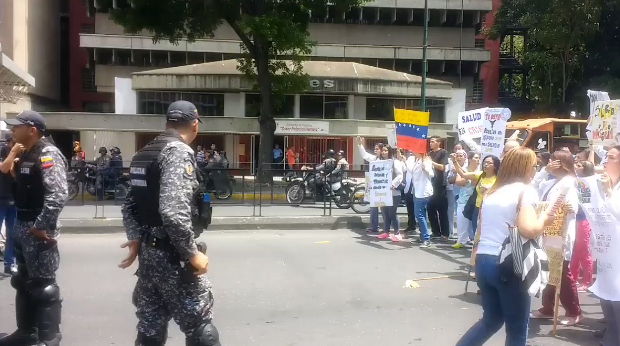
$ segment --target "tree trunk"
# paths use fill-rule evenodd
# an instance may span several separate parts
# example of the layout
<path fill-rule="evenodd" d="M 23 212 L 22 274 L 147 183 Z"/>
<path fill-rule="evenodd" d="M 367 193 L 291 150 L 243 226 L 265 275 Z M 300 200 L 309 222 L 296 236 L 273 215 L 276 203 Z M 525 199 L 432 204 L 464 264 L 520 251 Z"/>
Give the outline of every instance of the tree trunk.
<path fill-rule="evenodd" d="M 254 43 L 255 49 L 255 60 L 257 68 L 258 78 L 258 83 L 261 99 L 260 114 L 258 119 L 260 126 L 259 160 L 258 173 L 257 177 L 259 183 L 272 183 L 273 179 L 273 159 L 272 150 L 276 125 L 273 116 L 271 78 L 269 68 L 269 43 L 256 39 Z"/>
<path fill-rule="evenodd" d="M 567 63 L 568 54 L 566 51 L 563 55 L 562 60 L 562 76 L 563 80 L 562 87 L 562 104 L 566 104 L 566 99 L 567 79 L 567 69 L 568 61 Z"/>

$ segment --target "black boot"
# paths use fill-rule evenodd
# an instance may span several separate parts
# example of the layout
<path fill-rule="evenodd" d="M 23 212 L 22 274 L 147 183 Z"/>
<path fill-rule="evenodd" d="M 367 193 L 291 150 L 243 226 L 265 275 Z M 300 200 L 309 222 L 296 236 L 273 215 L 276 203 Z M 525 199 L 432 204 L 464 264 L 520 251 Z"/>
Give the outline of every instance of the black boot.
<path fill-rule="evenodd" d="M 0 339 L 0 346 L 32 346 L 37 345 L 38 339 L 37 334 L 36 323 L 35 306 L 33 303 L 32 298 L 26 291 L 18 290 L 16 294 L 16 302 L 15 306 L 16 310 L 16 321 L 18 329 L 12 334 Z"/>
<path fill-rule="evenodd" d="M 61 322 L 61 301 L 59 300 L 46 305 L 37 307 L 38 336 L 40 341 L 36 346 L 59 346 L 62 338 L 59 327 Z"/>

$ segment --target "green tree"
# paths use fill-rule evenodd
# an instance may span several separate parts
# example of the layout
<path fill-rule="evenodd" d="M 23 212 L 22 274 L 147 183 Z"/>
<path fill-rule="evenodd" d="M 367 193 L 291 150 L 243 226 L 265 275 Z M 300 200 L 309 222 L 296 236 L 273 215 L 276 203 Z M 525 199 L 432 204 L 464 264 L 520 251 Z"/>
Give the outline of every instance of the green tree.
<path fill-rule="evenodd" d="M 488 30 L 488 37 L 492 39 L 499 39 L 508 27 L 527 27 L 528 31 L 524 49 L 523 62 L 530 66 L 531 74 L 532 96 L 537 101 L 551 104 L 564 104 L 568 101 L 567 92 L 571 83 L 578 82 L 579 73 L 587 56 L 586 43 L 590 36 L 598 32 L 602 4 L 607 0 L 513 0 L 503 2 L 502 6 L 496 15 L 495 25 Z"/>
<path fill-rule="evenodd" d="M 173 43 L 184 38 L 192 41 L 198 38 L 212 37 L 214 30 L 224 22 L 228 23 L 240 38 L 245 53 L 240 60 L 240 70 L 253 81 L 261 96 L 260 114 L 258 118 L 260 125 L 259 161 L 263 166 L 272 162 L 273 137 L 276 125 L 273 116 L 273 108 L 282 100 L 284 95 L 302 92 L 308 87 L 308 80 L 301 63 L 303 56 L 309 54 L 315 43 L 310 40 L 308 29 L 311 12 L 325 12 L 328 5 L 340 12 L 347 11 L 353 6 L 360 6 L 366 0 L 131 0 L 131 7 L 123 8 L 112 11 L 112 18 L 129 33 L 136 33 L 145 30 L 152 32 L 154 41 L 166 39 Z M 263 182 L 270 181 L 272 174 L 263 170 L 259 180 Z M 276 59 L 285 56 L 291 63 Z"/>

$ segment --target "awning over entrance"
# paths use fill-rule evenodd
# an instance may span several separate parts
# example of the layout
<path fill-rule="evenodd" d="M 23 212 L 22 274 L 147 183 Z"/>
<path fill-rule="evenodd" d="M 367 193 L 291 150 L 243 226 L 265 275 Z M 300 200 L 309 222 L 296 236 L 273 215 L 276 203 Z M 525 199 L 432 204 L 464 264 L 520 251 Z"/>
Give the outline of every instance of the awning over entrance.
<path fill-rule="evenodd" d="M 349 62 L 319 61 L 304 61 L 303 66 L 310 79 L 307 92 L 347 94 L 421 97 L 422 78 L 418 76 L 357 63 Z M 201 90 L 227 90 L 243 92 L 252 89 L 253 85 L 238 69 L 238 61 L 233 59 L 224 61 L 199 64 L 132 73 L 132 86 L 134 90 L 176 90 L 180 91 Z M 427 98 L 452 98 L 452 84 L 448 82 L 427 78 Z"/>
<path fill-rule="evenodd" d="M 23 70 L 14 62 L 4 54 L 2 53 L 2 49 L 0 46 L 0 102 L 16 103 L 21 97 L 29 91 L 29 89 L 35 86 L 35 78 L 33 77 Z"/>

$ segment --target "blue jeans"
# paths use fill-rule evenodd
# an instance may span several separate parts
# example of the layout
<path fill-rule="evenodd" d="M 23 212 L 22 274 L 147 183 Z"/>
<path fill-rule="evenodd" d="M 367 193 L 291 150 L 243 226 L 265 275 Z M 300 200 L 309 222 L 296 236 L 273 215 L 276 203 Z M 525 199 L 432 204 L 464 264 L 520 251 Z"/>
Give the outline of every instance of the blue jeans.
<path fill-rule="evenodd" d="M 5 247 L 4 264 L 5 268 L 8 268 L 14 264 L 15 264 L 14 245 L 14 228 L 16 217 L 16 210 L 15 206 L 0 206 L 0 226 L 4 221 L 6 232 L 6 240 Z"/>
<path fill-rule="evenodd" d="M 473 241 L 475 240 L 475 236 L 478 228 L 479 214 L 480 209 L 476 207 L 475 206 L 472 215 L 472 226 L 470 229 L 469 238 Z"/>
<path fill-rule="evenodd" d="M 456 206 L 456 197 L 451 189 L 447 191 L 448 209 L 448 214 L 449 230 L 449 234 L 451 237 L 454 233 L 454 218 Z"/>
<path fill-rule="evenodd" d="M 506 346 L 526 346 L 531 302 L 531 298 L 519 278 L 513 275 L 504 275 L 499 266 L 499 256 L 480 254 L 476 257 L 475 273 L 477 282 L 481 290 L 481 296 L 483 312 L 483 318 L 472 326 L 459 341 L 456 346 L 481 346 L 505 324 L 506 328 Z"/>
<path fill-rule="evenodd" d="M 430 234 L 428 225 L 427 214 L 427 205 L 431 197 L 426 198 L 415 198 L 414 206 L 416 219 L 418 223 L 421 234 L 421 239 L 424 241 L 430 241 Z"/>
<path fill-rule="evenodd" d="M 378 231 L 379 227 L 379 208 L 377 207 L 371 207 L 370 210 L 370 224 L 371 222 L 370 229 L 373 231 Z"/>
<path fill-rule="evenodd" d="M 399 234 L 399 222 L 397 214 L 397 210 L 402 196 L 393 196 L 393 206 L 386 207 L 382 207 L 381 209 L 384 225 L 384 232 L 389 233 L 392 226 L 395 234 Z"/>

